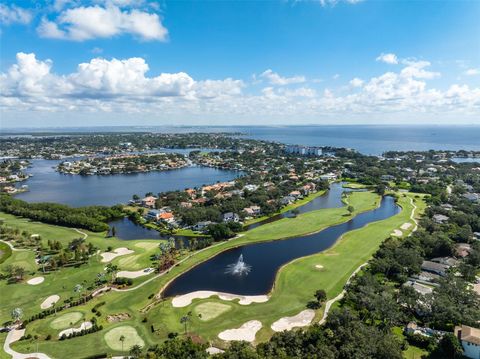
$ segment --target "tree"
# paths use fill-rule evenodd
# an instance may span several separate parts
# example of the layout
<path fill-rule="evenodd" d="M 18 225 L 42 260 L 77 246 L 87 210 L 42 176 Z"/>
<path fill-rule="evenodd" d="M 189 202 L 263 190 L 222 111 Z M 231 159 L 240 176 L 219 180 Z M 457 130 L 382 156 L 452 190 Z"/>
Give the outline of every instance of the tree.
<path fill-rule="evenodd" d="M 112 265 L 114 264 L 110 263 L 106 266 L 106 272 L 111 275 L 111 282 L 113 283 L 115 279 L 116 273 L 117 273 L 119 268 L 118 267 L 117 265 Z"/>
<path fill-rule="evenodd" d="M 111 232 L 112 237 L 115 237 L 116 235 L 116 228 L 117 227 L 113 226 L 112 225 Z"/>
<path fill-rule="evenodd" d="M 18 322 L 21 318 L 23 315 L 23 311 L 22 309 L 17 307 L 18 308 L 14 308 L 11 313 L 11 316 L 14 322 Z"/>
<path fill-rule="evenodd" d="M 134 358 L 139 358 L 142 354 L 142 350 L 140 346 L 138 345 L 134 345 L 130 348 L 129 355 Z"/>
<path fill-rule="evenodd" d="M 187 314 L 181 317 L 180 322 L 182 324 L 184 324 L 185 336 L 187 333 L 187 327 L 188 323 L 191 319 L 192 313 L 190 310 Z"/>
<path fill-rule="evenodd" d="M 119 340 L 121 343 L 122 347 L 122 351 L 124 351 L 124 343 L 125 339 L 126 339 L 124 335 L 121 335 L 119 339 Z"/>
<path fill-rule="evenodd" d="M 452 359 L 463 358 L 463 350 L 461 345 L 457 337 L 450 333 L 446 333 L 439 342 L 437 346 L 430 356 L 430 358 L 440 359 L 441 358 Z"/>
<path fill-rule="evenodd" d="M 350 204 L 347 208 L 347 212 L 348 211 L 351 216 L 355 210 L 353 206 L 351 205 Z"/>
<path fill-rule="evenodd" d="M 322 289 L 320 289 L 316 291 L 314 295 L 317 300 L 319 303 L 323 303 L 326 300 L 327 296 L 326 291 Z"/>

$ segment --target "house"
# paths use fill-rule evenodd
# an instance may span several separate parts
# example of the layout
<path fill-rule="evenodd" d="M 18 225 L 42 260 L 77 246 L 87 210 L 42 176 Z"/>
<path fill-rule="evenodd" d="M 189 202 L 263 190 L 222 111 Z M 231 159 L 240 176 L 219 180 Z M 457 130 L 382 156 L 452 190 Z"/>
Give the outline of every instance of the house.
<path fill-rule="evenodd" d="M 434 262 L 450 266 L 455 266 L 458 264 L 458 260 L 452 257 L 437 257 L 430 260 L 433 262 Z"/>
<path fill-rule="evenodd" d="M 430 261 L 423 261 L 421 268 L 424 271 L 440 275 L 441 276 L 445 276 L 446 272 L 450 267 L 449 265 L 434 262 Z"/>
<path fill-rule="evenodd" d="M 153 208 L 155 205 L 155 201 L 156 203 L 157 198 L 153 196 L 148 196 L 144 198 L 141 201 L 142 206 L 149 208 Z"/>
<path fill-rule="evenodd" d="M 291 192 L 290 192 L 289 196 L 295 197 L 297 199 L 302 197 L 302 195 L 300 191 L 296 190 L 295 190 Z"/>
<path fill-rule="evenodd" d="M 167 223 L 171 223 L 175 221 L 174 215 L 170 212 L 164 212 L 160 214 L 159 219 L 160 220 Z"/>
<path fill-rule="evenodd" d="M 381 177 L 381 181 L 392 181 L 396 178 L 392 175 L 382 175 Z"/>
<path fill-rule="evenodd" d="M 258 206 L 251 206 L 243 209 L 244 212 L 249 216 L 256 216 L 260 214 L 261 212 L 261 208 Z"/>
<path fill-rule="evenodd" d="M 416 282 L 416 281 L 409 280 L 403 284 L 405 285 L 403 286 L 413 288 L 416 292 L 422 295 L 430 294 L 433 292 L 433 288 Z"/>
<path fill-rule="evenodd" d="M 463 258 L 467 257 L 470 253 L 472 249 L 470 244 L 466 243 L 457 243 L 455 246 L 456 255 Z"/>
<path fill-rule="evenodd" d="M 257 190 L 259 186 L 257 185 L 252 184 L 248 184 L 244 186 L 243 189 L 249 191 L 249 192 L 253 192 Z"/>
<path fill-rule="evenodd" d="M 464 351 L 464 356 L 468 358 L 476 359 L 480 359 L 480 329 L 471 327 L 464 325 L 460 326 L 456 326 L 454 331 L 455 335 L 461 343 Z"/>
<path fill-rule="evenodd" d="M 160 215 L 165 211 L 153 209 L 149 211 L 148 210 L 147 216 L 146 214 L 145 219 L 154 221 L 158 221 L 160 219 Z"/>
<path fill-rule="evenodd" d="M 228 222 L 239 222 L 240 220 L 240 216 L 239 218 L 238 214 L 231 212 L 227 212 L 222 215 L 222 218 L 223 222 L 227 223 Z"/>
<path fill-rule="evenodd" d="M 333 173 L 326 173 L 328 174 L 323 174 L 318 177 L 322 180 L 332 181 L 337 179 L 337 175 Z"/>
<path fill-rule="evenodd" d="M 180 207 L 185 208 L 192 208 L 192 203 L 188 202 L 180 202 Z"/>
<path fill-rule="evenodd" d="M 441 214 L 435 214 L 433 217 L 434 222 L 438 224 L 442 224 L 449 220 L 449 217 Z"/>
<path fill-rule="evenodd" d="M 205 230 L 209 225 L 213 224 L 213 222 L 209 221 L 202 221 L 200 222 L 199 222 L 195 225 L 192 228 L 192 230 L 201 232 Z"/>
<path fill-rule="evenodd" d="M 287 196 L 283 197 L 280 201 L 281 204 L 283 205 L 287 205 L 295 201 L 296 199 L 295 197 L 291 196 Z"/>
<path fill-rule="evenodd" d="M 480 199 L 480 195 L 477 193 L 467 193 L 463 194 L 463 197 L 472 202 L 478 202 Z"/>

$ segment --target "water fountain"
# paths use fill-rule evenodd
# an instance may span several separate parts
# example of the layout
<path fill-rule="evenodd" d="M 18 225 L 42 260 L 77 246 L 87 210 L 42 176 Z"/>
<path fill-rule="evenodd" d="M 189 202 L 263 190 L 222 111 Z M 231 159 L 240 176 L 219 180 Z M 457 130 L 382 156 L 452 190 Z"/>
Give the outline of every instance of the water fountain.
<path fill-rule="evenodd" d="M 247 275 L 251 270 L 251 266 L 245 263 L 243 259 L 243 255 L 241 254 L 238 259 L 236 263 L 231 264 L 227 266 L 225 273 L 240 276 Z"/>

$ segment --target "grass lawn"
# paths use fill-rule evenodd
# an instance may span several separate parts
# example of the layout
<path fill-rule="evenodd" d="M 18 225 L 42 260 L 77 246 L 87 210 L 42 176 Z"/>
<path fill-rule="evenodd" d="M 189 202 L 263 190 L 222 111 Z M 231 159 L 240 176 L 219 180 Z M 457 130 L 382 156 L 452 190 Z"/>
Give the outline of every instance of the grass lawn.
<path fill-rule="evenodd" d="M 205 302 L 198 305 L 194 308 L 194 313 L 203 321 L 208 321 L 217 317 L 228 311 L 232 308 L 231 305 L 215 302 Z"/>
<path fill-rule="evenodd" d="M 83 313 L 81 312 L 71 312 L 69 313 L 61 314 L 53 320 L 50 323 L 50 327 L 53 329 L 65 329 L 69 328 L 73 326 L 83 318 Z"/>
<path fill-rule="evenodd" d="M 135 328 L 131 326 L 127 325 L 123 325 L 112 329 L 104 334 L 104 338 L 107 345 L 112 349 L 119 351 L 128 351 L 132 346 L 137 345 L 142 347 L 146 344 L 139 335 Z M 120 339 L 123 335 L 124 339 L 123 344 Z"/>
<path fill-rule="evenodd" d="M 11 256 L 12 251 L 9 245 L 3 242 L 0 242 L 0 264 L 1 264 Z"/>
<path fill-rule="evenodd" d="M 217 337 L 220 331 L 240 326 L 247 321 L 255 319 L 260 320 L 263 326 L 257 336 L 257 341 L 267 340 L 272 333 L 270 325 L 281 317 L 294 315 L 304 309 L 316 289 L 325 289 L 329 298 L 336 296 L 342 289 L 345 282 L 352 272 L 371 257 L 381 243 L 393 230 L 410 221 L 412 194 L 400 194 L 399 203 L 405 210 L 386 220 L 372 223 L 365 227 L 345 234 L 333 247 L 324 252 L 296 260 L 284 266 L 277 274 L 276 282 L 269 301 L 243 306 L 234 301 L 226 302 L 214 297 L 195 301 L 186 308 L 173 308 L 170 299 L 162 300 L 145 314 L 141 312 L 150 301 L 149 297 L 178 275 L 195 265 L 226 249 L 249 243 L 279 239 L 318 231 L 332 225 L 344 222 L 351 218 L 345 208 L 325 209 L 302 214 L 294 218 L 287 218 L 256 228 L 233 240 L 216 244 L 189 257 L 183 262 L 172 268 L 170 272 L 147 283 L 135 290 L 127 292 L 110 292 L 86 304 L 57 314 L 58 316 L 73 312 L 82 312 L 88 321 L 93 315 L 91 308 L 102 301 L 106 303 L 99 308 L 102 314 L 96 320 L 105 328 L 97 333 L 62 341 L 53 340 L 49 341 L 40 340 L 50 333 L 54 339 L 58 333 L 49 326 L 55 318 L 51 316 L 27 325 L 27 333 L 40 335 L 39 350 L 47 353 L 54 358 L 78 357 L 78 348 L 82 347 L 82 357 L 98 353 L 120 354 L 121 342 L 116 338 L 121 331 L 134 329 L 135 333 L 131 337 L 139 336 L 149 346 L 165 339 L 169 332 L 183 333 L 183 327 L 178 320 L 191 310 L 194 314 L 189 325 L 189 332 L 197 334 L 219 346 L 225 346 Z M 38 286 L 28 286 L 22 283 L 9 286 L 6 292 L 4 282 L 0 283 L 0 291 L 9 293 L 0 305 L 0 315 L 3 320 L 8 319 L 12 302 L 21 306 L 26 314 L 39 312 L 39 305 L 48 295 L 57 294 L 63 299 L 73 295 L 72 290 L 74 285 L 86 279 L 91 280 L 105 266 L 93 256 L 89 265 L 74 270 L 64 269 L 57 273 L 45 276 L 45 282 Z M 115 239 L 107 239 L 102 235 L 88 233 L 90 239 L 104 251 L 109 245 L 114 248 L 127 247 L 135 251 L 130 257 L 134 258 L 142 249 L 145 256 L 156 249 L 150 241 L 122 241 Z M 355 209 L 355 214 L 378 206 L 380 196 L 367 192 L 355 192 L 348 196 L 348 201 Z M 68 234 L 75 239 L 79 234 L 65 227 L 57 233 L 50 227 L 61 228 L 42 224 L 33 231 L 29 228 L 30 232 L 41 234 L 45 240 Z M 132 319 L 119 323 L 108 323 L 104 316 L 116 313 L 129 313 Z M 16 350 L 24 352 L 32 351 L 33 342 L 23 341 L 12 345 Z M 115 259 L 114 263 L 134 266 L 145 258 L 128 263 L 129 255 Z M 23 220 L 5 215 L 12 225 L 17 221 L 21 224 Z M 48 237 L 44 226 L 55 233 L 55 237 Z M 419 197 L 416 202 L 420 212 L 424 204 Z M 320 270 L 314 267 L 320 263 L 324 268 Z M 125 351 L 129 349 L 125 341 L 124 346 Z M 141 322 L 146 315 L 148 322 Z M 153 324 L 155 333 L 149 329 Z M 222 313 L 225 306 L 230 308 Z M 112 330 L 124 327 L 117 332 Z M 322 314 L 319 310 L 317 318 Z"/>

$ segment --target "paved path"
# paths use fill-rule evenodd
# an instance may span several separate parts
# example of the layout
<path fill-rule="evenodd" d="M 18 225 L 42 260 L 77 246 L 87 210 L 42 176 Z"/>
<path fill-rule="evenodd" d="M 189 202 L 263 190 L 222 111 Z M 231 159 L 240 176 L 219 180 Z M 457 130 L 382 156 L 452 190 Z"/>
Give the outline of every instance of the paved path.
<path fill-rule="evenodd" d="M 28 354 L 19 353 L 10 348 L 10 344 L 17 341 L 24 335 L 25 329 L 17 329 L 15 328 L 8 333 L 3 347 L 4 351 L 8 354 L 14 359 L 51 359 L 49 356 L 43 353 L 26 353 Z"/>
<path fill-rule="evenodd" d="M 332 305 L 337 301 L 341 300 L 347 291 L 344 288 L 337 296 L 326 302 L 325 309 L 322 318 L 319 322 L 319 324 L 323 324 L 325 322 Z M 415 223 L 415 226 L 409 235 L 409 236 L 418 229 L 418 223 L 415 217 L 415 212 L 418 208 L 415 204 L 412 197 L 410 201 L 413 207 L 410 216 L 411 220 Z M 368 264 L 368 262 L 361 265 L 351 274 L 346 283 L 344 287 L 345 287 L 349 284 L 351 280 L 362 268 Z"/>

